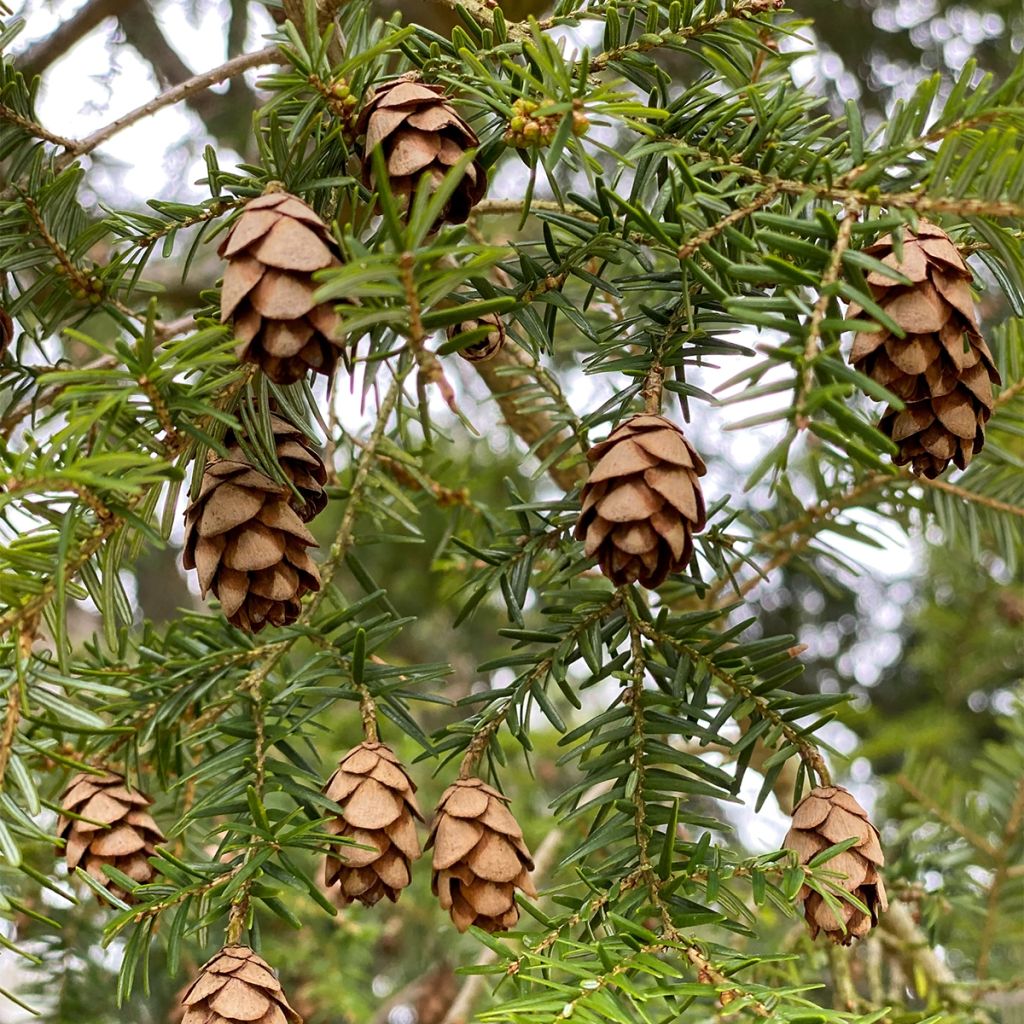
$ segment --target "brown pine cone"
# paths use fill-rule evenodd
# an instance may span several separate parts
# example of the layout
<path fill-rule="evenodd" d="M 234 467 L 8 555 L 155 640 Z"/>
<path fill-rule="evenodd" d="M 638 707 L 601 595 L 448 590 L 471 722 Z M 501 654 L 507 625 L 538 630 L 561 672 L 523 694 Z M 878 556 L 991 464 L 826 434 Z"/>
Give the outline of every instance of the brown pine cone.
<path fill-rule="evenodd" d="M 871 911 L 867 915 L 851 904 L 841 901 L 840 920 L 819 894 L 805 884 L 796 898 L 803 901 L 805 918 L 813 938 L 822 930 L 835 944 L 849 945 L 854 937 L 864 937 L 878 922 L 879 913 L 889 908 L 885 888 L 878 869 L 884 865 L 884 855 L 880 845 L 878 831 L 870 821 L 866 812 L 843 786 L 816 787 L 794 808 L 792 824 L 782 846 L 796 852 L 800 865 L 805 865 L 823 850 L 852 837 L 858 837 L 856 845 L 821 865 L 823 870 L 845 875 L 837 884 L 860 900 Z"/>
<path fill-rule="evenodd" d="M 285 625 L 298 619 L 303 595 L 320 589 L 319 570 L 305 549 L 317 543 L 290 505 L 291 492 L 245 462 L 224 459 L 207 464 L 198 498 L 185 512 L 186 523 L 183 560 L 185 569 L 197 568 L 202 596 L 213 591 L 230 623 L 254 634 L 268 624 Z"/>
<path fill-rule="evenodd" d="M 461 933 L 473 925 L 490 932 L 512 929 L 519 920 L 519 910 L 515 900 L 515 890 L 520 889 L 532 898 L 537 896 L 530 873 L 534 867 L 520 827 L 507 807 L 508 799 L 478 778 L 459 779 L 446 789 L 438 805 L 427 846 L 434 848 L 432 890 Z"/>
<path fill-rule="evenodd" d="M 342 813 L 330 822 L 327 829 L 331 834 L 345 836 L 370 849 L 342 847 L 327 856 L 325 867 L 325 885 L 329 888 L 337 884 L 339 904 L 345 906 L 355 900 L 372 907 L 385 895 L 394 903 L 411 880 L 410 862 L 422 856 L 414 819 L 423 820 L 414 795 L 416 788 L 396 756 L 385 744 L 367 741 L 350 750 L 342 759 L 324 790 L 326 796 L 340 805 Z"/>
<path fill-rule="evenodd" d="M 874 270 L 866 277 L 874 299 L 907 334 L 902 340 L 885 330 L 857 333 L 850 356 L 851 364 L 906 402 L 902 411 L 887 407 L 878 428 L 899 445 L 894 461 L 897 465 L 910 464 L 914 473 L 934 479 L 952 462 L 963 470 L 984 445 L 984 428 L 993 408 L 992 383 L 1001 383 L 993 358 L 979 330 L 970 289 L 972 274 L 948 235 L 935 225 L 921 220 L 917 232 L 904 228 L 902 259 L 897 256 L 891 234 L 885 235 L 864 251 L 910 279 L 908 287 Z M 852 304 L 847 314 L 849 319 L 871 319 L 858 305 Z"/>
<path fill-rule="evenodd" d="M 337 247 L 324 222 L 304 201 L 282 190 L 251 199 L 217 251 L 228 262 L 221 293 L 221 323 L 233 318 L 240 360 L 256 363 L 273 382 L 290 385 L 311 370 L 329 376 L 334 372 L 342 345 L 337 314 L 330 303 L 314 303 L 313 295 L 317 286 L 312 276 L 315 271 L 341 265 Z"/>
<path fill-rule="evenodd" d="M 634 416 L 589 450 L 586 457 L 594 466 L 582 492 L 582 510 L 574 532 L 577 539 L 584 540 L 587 557 L 597 556 L 602 572 L 618 586 L 638 582 L 651 589 L 660 585 L 669 574 L 684 570 L 693 555 L 693 535 L 703 530 L 706 520 L 705 506 L 698 478 L 706 473 L 706 466 L 676 425 L 661 415 L 643 414 Z"/>
<path fill-rule="evenodd" d="M 492 359 L 503 347 L 506 341 L 506 330 L 502 319 L 494 314 L 483 314 L 479 318 L 452 325 L 447 330 L 448 339 L 453 339 L 458 335 L 489 326 L 489 333 L 479 341 L 457 350 L 459 356 L 471 362 L 482 362 Z"/>
<path fill-rule="evenodd" d="M 302 1024 L 302 1018 L 290 1005 L 275 974 L 266 962 L 249 947 L 242 945 L 230 945 L 223 948 L 201 968 L 198 978 L 187 990 L 182 1000 L 185 1011 L 181 1024 Z"/>
<path fill-rule="evenodd" d="M 280 415 L 271 412 L 270 418 L 278 464 L 298 493 L 299 498 L 292 494 L 289 502 L 305 523 L 311 521 L 327 505 L 327 496 L 323 486 L 327 479 L 327 470 L 320 456 L 305 433 Z M 230 461 L 246 462 L 247 458 L 233 433 L 229 433 L 224 442 Z"/>
<path fill-rule="evenodd" d="M 101 774 L 78 773 L 73 777 L 61 797 L 62 814 L 58 822 L 57 833 L 65 842 L 65 857 L 69 872 L 80 867 L 122 901 L 133 903 L 132 896 L 103 872 L 104 865 L 110 865 L 140 884 L 150 883 L 157 874 L 148 859 L 165 837 L 146 809 L 153 803 L 145 794 L 128 786 L 123 776 L 112 772 Z"/>
<path fill-rule="evenodd" d="M 363 162 L 364 183 L 374 189 L 372 154 L 377 145 L 382 145 L 392 193 L 409 205 L 422 175 L 429 175 L 435 187 L 468 150 L 479 146 L 478 136 L 451 104 L 442 86 L 424 83 L 414 72 L 379 86 L 368 95 L 356 126 L 357 135 L 365 135 Z M 438 220 L 456 224 L 465 222 L 471 210 L 485 195 L 487 184 L 486 169 L 475 159 L 469 166 Z"/>

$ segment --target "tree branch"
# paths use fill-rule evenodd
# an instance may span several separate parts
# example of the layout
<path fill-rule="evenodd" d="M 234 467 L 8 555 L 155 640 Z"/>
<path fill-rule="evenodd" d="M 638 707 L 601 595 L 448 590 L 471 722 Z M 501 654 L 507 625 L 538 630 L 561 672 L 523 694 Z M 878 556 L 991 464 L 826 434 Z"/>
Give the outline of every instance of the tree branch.
<path fill-rule="evenodd" d="M 133 6 L 133 0 L 89 0 L 69 18 L 64 21 L 50 35 L 35 43 L 15 59 L 15 68 L 29 78 L 42 73 L 49 66 L 108 18 L 118 15 L 123 9 Z"/>
<path fill-rule="evenodd" d="M 261 50 L 238 56 L 213 69 L 192 77 L 169 89 L 88 136 L 78 141 L 57 160 L 57 169 L 61 170 L 78 158 L 91 152 L 123 130 L 166 107 L 173 105 L 193 95 L 254 68 L 272 63 L 283 63 L 284 59 L 277 46 L 268 46 Z"/>
<path fill-rule="evenodd" d="M 540 368 L 531 356 L 514 344 L 506 344 L 492 359 L 471 363 L 496 399 L 506 423 L 525 444 L 534 448 L 541 461 L 572 440 L 572 432 L 568 429 L 560 429 L 557 421 L 548 411 L 533 409 L 527 412 L 520 408 L 520 397 L 536 394 L 536 376 Z M 586 463 L 578 462 L 568 467 L 559 465 L 557 458 L 547 469 L 553 481 L 568 493 L 587 478 Z M 581 452 L 582 446 L 577 436 L 574 447 Z M 571 454 L 572 447 L 565 454 Z"/>

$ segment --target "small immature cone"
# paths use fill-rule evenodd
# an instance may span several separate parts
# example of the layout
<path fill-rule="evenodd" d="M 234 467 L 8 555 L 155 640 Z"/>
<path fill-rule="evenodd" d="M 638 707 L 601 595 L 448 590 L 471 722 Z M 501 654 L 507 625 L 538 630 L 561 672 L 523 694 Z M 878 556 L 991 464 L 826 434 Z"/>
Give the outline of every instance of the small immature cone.
<path fill-rule="evenodd" d="M 371 849 L 336 848 L 326 859 L 324 880 L 328 889 L 338 884 L 337 897 L 343 907 L 356 900 L 370 907 L 385 896 L 394 903 L 411 880 L 410 863 L 422 855 L 414 819 L 423 820 L 414 795 L 416 788 L 393 752 L 383 743 L 367 741 L 350 750 L 342 759 L 324 790 L 327 797 L 338 802 L 342 812 L 326 828 L 331 834 L 343 836 Z"/>
<path fill-rule="evenodd" d="M 367 98 L 356 127 L 357 134 L 365 136 L 363 163 L 364 183 L 374 188 L 372 153 L 378 145 L 382 146 L 392 193 L 409 203 L 422 175 L 428 175 L 435 185 L 442 180 L 450 168 L 460 160 L 466 151 L 480 146 L 478 136 L 447 99 L 442 86 L 424 83 L 413 73 L 377 87 Z M 486 169 L 475 159 L 469 166 L 438 220 L 456 224 L 465 222 L 471 210 L 485 195 L 487 184 Z"/>
<path fill-rule="evenodd" d="M 196 981 L 188 988 L 182 1000 L 184 1015 L 180 1024 L 302 1024 L 302 1018 L 290 1005 L 275 974 L 266 962 L 246 945 L 230 945 L 223 948 L 203 966 Z"/>
<path fill-rule="evenodd" d="M 327 496 L 324 488 L 327 478 L 327 470 L 320 456 L 305 433 L 280 415 L 270 413 L 270 419 L 278 463 L 284 473 L 298 492 L 298 499 L 294 494 L 290 494 L 290 503 L 305 523 L 311 521 L 327 505 Z M 229 459 L 239 462 L 246 462 L 246 456 L 234 436 L 230 433 L 225 441 Z"/>
<path fill-rule="evenodd" d="M 842 901 L 839 919 L 818 893 L 805 884 L 796 898 L 803 900 L 805 918 L 813 938 L 822 930 L 835 944 L 849 945 L 853 938 L 864 936 L 877 924 L 879 913 L 889 908 L 885 888 L 878 869 L 885 864 L 877 830 L 869 819 L 867 813 L 845 788 L 836 786 L 814 788 L 795 808 L 791 827 L 782 846 L 796 852 L 800 865 L 805 865 L 824 849 L 857 836 L 857 844 L 825 863 L 821 869 L 847 875 L 838 884 L 859 899 L 870 910 L 868 915 L 851 904 Z"/>
<path fill-rule="evenodd" d="M 907 334 L 902 340 L 886 330 L 856 334 L 850 357 L 851 364 L 907 403 L 901 412 L 888 406 L 878 427 L 899 446 L 896 465 L 910 464 L 913 472 L 934 479 L 952 462 L 963 470 L 984 445 L 984 428 L 993 408 L 992 384 L 1001 382 L 993 358 L 979 330 L 970 289 L 972 274 L 948 235 L 935 225 L 921 220 L 917 232 L 904 228 L 902 259 L 897 255 L 892 236 L 887 234 L 864 251 L 910 279 L 906 286 L 874 270 L 866 276 L 874 299 Z M 870 319 L 869 315 L 854 303 L 848 312 L 849 319 Z"/>
<path fill-rule="evenodd" d="M 294 496 L 286 486 L 280 485 L 244 461 L 220 459 L 207 464 L 197 500 L 185 511 L 186 522 L 183 561 L 185 569 L 197 569 L 202 596 L 213 591 L 230 623 L 248 632 L 257 633 L 267 624 L 284 625 L 295 621 L 300 613 L 302 596 L 320 588 L 319 571 L 306 549 L 317 543 L 289 502 Z"/>
<path fill-rule="evenodd" d="M 110 865 L 140 884 L 150 883 L 156 874 L 148 858 L 155 853 L 156 845 L 164 841 L 162 832 L 147 810 L 153 801 L 144 794 L 129 787 L 123 776 L 110 771 L 100 775 L 80 773 L 72 778 L 61 799 L 62 814 L 58 822 L 58 834 L 65 842 L 65 855 L 69 872 L 80 867 L 115 896 L 129 903 L 134 902 L 128 893 L 104 873 L 103 866 Z"/>
<path fill-rule="evenodd" d="M 490 932 L 512 929 L 519 920 L 519 910 L 515 900 L 515 890 L 520 889 L 532 898 L 537 896 L 530 873 L 534 866 L 521 829 L 507 806 L 508 799 L 478 778 L 459 779 L 446 789 L 438 805 L 427 846 L 434 848 L 432 890 L 461 933 L 473 925 Z"/>
<path fill-rule="evenodd" d="M 644 413 L 634 416 L 589 450 L 586 457 L 594 466 L 582 492 L 582 510 L 574 532 L 577 540 L 584 540 L 587 557 L 597 556 L 602 572 L 618 586 L 638 582 L 651 589 L 660 585 L 668 574 L 683 571 L 693 555 L 693 535 L 704 529 L 706 518 L 705 505 L 698 478 L 707 472 L 704 463 L 677 426 L 663 416 Z"/>
<path fill-rule="evenodd" d="M 304 201 L 282 190 L 251 199 L 217 251 L 228 262 L 221 293 L 221 323 L 233 319 L 240 360 L 256 363 L 273 382 L 291 384 L 311 370 L 329 376 L 333 373 L 342 347 L 337 314 L 330 303 L 315 304 L 313 295 L 317 285 L 313 278 L 314 272 L 341 264 L 337 247 L 324 222 Z"/>
<path fill-rule="evenodd" d="M 482 362 L 492 359 L 504 346 L 506 339 L 506 332 L 504 324 L 500 318 L 494 314 L 485 314 L 476 319 L 470 320 L 448 327 L 447 338 L 452 339 L 458 335 L 486 327 L 490 328 L 489 333 L 479 341 L 458 350 L 458 355 L 470 362 Z"/>

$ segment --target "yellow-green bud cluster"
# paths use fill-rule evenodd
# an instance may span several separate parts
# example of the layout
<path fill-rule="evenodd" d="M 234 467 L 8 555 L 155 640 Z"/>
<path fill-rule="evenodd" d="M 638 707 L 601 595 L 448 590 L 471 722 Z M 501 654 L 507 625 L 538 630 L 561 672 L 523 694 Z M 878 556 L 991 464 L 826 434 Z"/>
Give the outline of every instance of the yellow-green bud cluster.
<path fill-rule="evenodd" d="M 504 135 L 505 143 L 518 149 L 533 148 L 542 148 L 550 144 L 558 130 L 562 120 L 563 114 L 536 115 L 542 104 L 525 98 L 519 98 L 513 104 L 513 112 Z M 583 102 L 578 99 L 573 101 L 572 120 L 572 133 L 579 138 L 586 133 L 590 123 L 583 109 Z"/>

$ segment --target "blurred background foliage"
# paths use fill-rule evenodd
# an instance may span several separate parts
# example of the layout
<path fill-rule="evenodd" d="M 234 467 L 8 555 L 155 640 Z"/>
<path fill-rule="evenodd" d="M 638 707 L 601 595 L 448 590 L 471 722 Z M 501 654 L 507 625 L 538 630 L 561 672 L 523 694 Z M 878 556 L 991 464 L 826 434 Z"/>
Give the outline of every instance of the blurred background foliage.
<path fill-rule="evenodd" d="M 955 974 L 987 948 L 989 986 L 958 987 L 941 969 L 930 973 L 898 950 L 899 936 L 873 936 L 851 965 L 857 987 L 911 1008 L 891 1021 L 921 1020 L 949 1005 L 1009 1024 L 1023 1019 L 1021 920 L 1004 919 L 998 943 L 985 909 L 994 875 L 1007 865 L 989 864 L 960 832 L 967 820 L 986 836 L 1007 800 L 1006 774 L 1024 769 L 1020 704 L 1024 592 L 993 534 L 953 537 L 937 525 L 922 531 L 909 512 L 910 535 L 891 530 L 862 566 L 856 544 L 844 547 L 843 564 L 814 550 L 794 558 L 754 592 L 755 629 L 767 637 L 793 633 L 807 648 L 799 690 L 853 695 L 826 735 L 843 776 L 874 801 L 874 820 L 902 822 L 885 830 L 894 888 Z M 481 953 L 475 938 L 457 936 L 440 915 L 429 892 L 429 872 L 420 869 L 398 907 L 353 908 L 331 920 L 311 905 L 294 909 L 307 925 L 299 932 L 269 925 L 262 935 L 266 958 L 279 967 L 293 1002 L 315 1024 L 456 1024 L 449 1012 L 466 979 L 455 970 Z M 420 545 L 361 543 L 358 556 L 374 580 L 386 580 L 397 615 L 416 617 L 388 649 L 392 663 L 450 662 L 445 695 L 456 700 L 483 684 L 476 666 L 506 653 L 504 605 L 491 595 L 459 630 L 452 630 L 452 605 L 468 570 L 445 543 L 452 533 L 472 536 L 489 506 L 508 504 L 509 486 L 527 494 L 535 485 L 519 451 L 503 437 L 487 437 L 489 410 L 477 385 L 466 383 L 466 408 L 486 436 L 469 442 L 464 435 L 433 454 L 424 467 L 447 498 L 407 489 L 419 510 Z M 933 69 L 955 76 L 970 57 L 1003 78 L 1019 67 L 1024 46 L 1024 10 L 1018 0 L 844 0 L 825 3 L 799 0 L 784 17 L 810 21 L 808 55 L 793 66 L 793 75 L 838 108 L 853 99 L 869 123 L 879 120 Z M 150 997 L 137 993 L 118 1010 L 114 986 L 120 940 L 107 952 L 99 946 L 106 910 L 46 900 L 27 904 L 16 931 L 48 969 L 22 970 L 0 950 L 0 974 L 30 1003 L 40 1000 L 49 1024 L 162 1024 L 174 1021 L 176 997 L 195 963 L 168 977 L 160 942 L 153 946 Z M 227 57 L 251 48 L 282 12 L 247 0 L 138 3 L 133 0 L 90 0 L 80 5 L 29 0 L 17 14 L 59 8 L 55 29 L 17 42 L 21 69 L 48 79 L 68 69 L 103 80 L 107 67 L 78 65 L 74 44 L 96 32 L 110 43 L 110 67 L 139 58 L 156 86 L 172 85 L 205 66 L 161 28 L 172 7 L 199 21 L 213 9 L 226 28 Z M 554 828 L 549 803 L 564 788 L 557 733 L 537 725 L 529 768 L 511 741 L 503 782 L 531 844 L 539 847 Z M 260 103 L 250 84 L 236 77 L 228 90 L 190 97 L 192 132 L 180 144 L 197 152 L 207 143 L 253 158 L 251 115 Z M 178 569 L 179 550 L 147 547 L 133 569 L 139 615 L 159 625 L 200 606 Z M 762 906 L 762 947 L 801 955 L 808 970 L 783 963 L 779 974 L 824 979 L 831 999 L 830 953 L 808 942 L 800 925 Z M 197 306 L 199 291 L 214 284 L 218 265 L 206 251 L 184 285 L 173 266 L 148 273 L 166 288 L 162 302 L 182 314 Z M 759 824 L 743 813 L 733 815 L 738 841 L 752 855 L 776 848 L 785 820 L 771 796 Z M 447 35 L 460 19 L 441 5 L 384 0 L 376 8 Z M 737 472 L 733 498 L 748 512 L 784 521 L 795 497 L 761 488 L 743 496 Z M 319 749 L 340 752 L 359 738 L 359 715 L 349 705 L 336 704 Z M 725 464 L 736 455 L 736 440 L 695 423 L 691 429 L 704 453 Z M 546 16 L 546 3 L 514 0 L 500 4 L 507 20 Z M 314 526 L 324 544 L 335 534 L 344 505 L 335 501 Z M 421 724 L 428 731 L 452 720 L 451 709 L 423 705 Z M 95 613 L 81 604 L 74 613 L 79 643 L 97 628 Z M 432 806 L 444 782 L 427 778 L 427 762 L 418 767 L 424 806 Z M 141 208 L 146 196 L 125 191 L 110 168 L 118 207 Z M 516 228 L 511 219 L 490 218 L 486 241 L 500 242 Z M 112 337 L 117 325 L 100 315 L 81 326 L 86 334 Z M 681 83 L 694 73 L 686 58 L 672 54 L 668 66 Z M 69 339 L 64 354 L 74 364 L 87 358 L 82 343 Z M 420 749 L 391 730 L 404 759 L 414 761 Z M 552 357 L 555 370 L 575 363 L 569 343 Z M 985 308 L 990 325 L 1006 316 L 1004 306 Z M 813 466 L 793 467 L 794 477 L 813 481 Z M 35 913 L 60 922 L 60 933 L 33 919 Z M 0 1005 L 0 1022 L 19 1019 L 10 1005 Z M 1007 443 L 1024 454 L 1019 436 Z M 74 110 L 74 94 L 59 101 Z"/>

